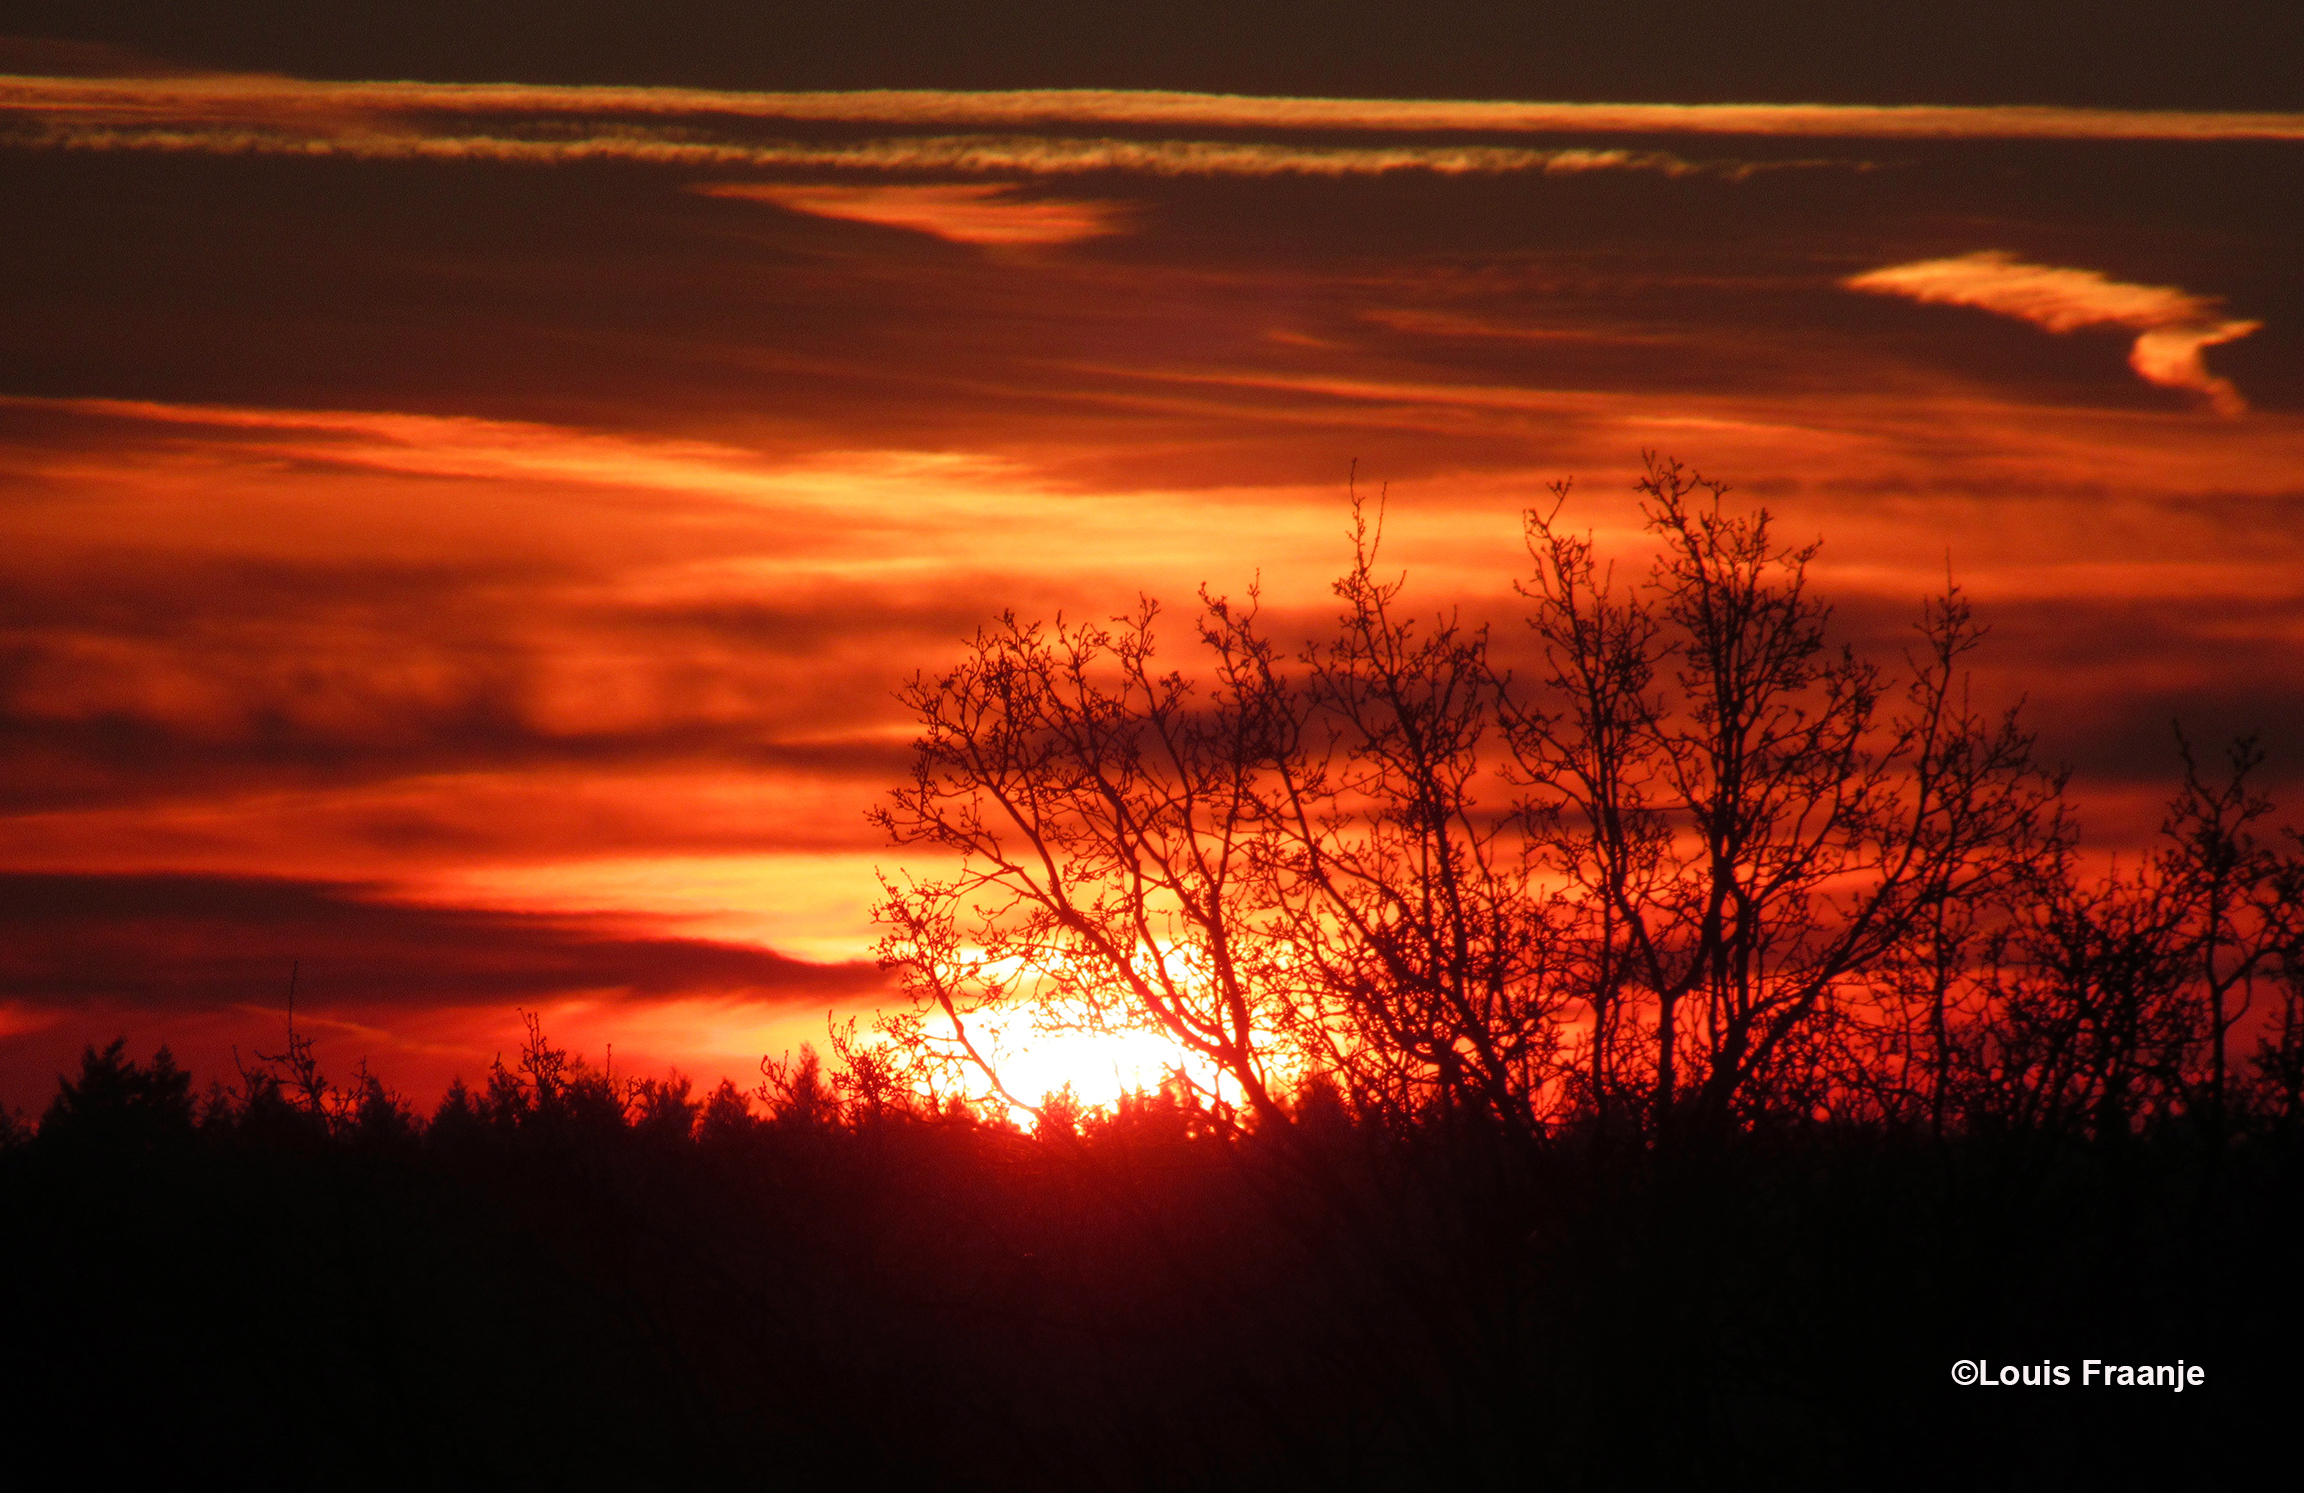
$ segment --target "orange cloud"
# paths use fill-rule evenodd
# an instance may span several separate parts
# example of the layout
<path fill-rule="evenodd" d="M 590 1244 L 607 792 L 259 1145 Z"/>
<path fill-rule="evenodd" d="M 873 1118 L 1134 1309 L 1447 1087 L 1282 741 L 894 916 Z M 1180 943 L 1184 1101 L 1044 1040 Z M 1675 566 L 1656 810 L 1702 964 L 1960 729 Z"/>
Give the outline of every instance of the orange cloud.
<path fill-rule="evenodd" d="M 1063 244 L 1122 232 L 1122 205 L 1098 201 L 1017 199 L 1009 185 L 852 186 L 730 183 L 696 188 L 707 196 L 765 201 L 799 213 L 921 232 L 955 242 L 1002 246 Z"/>
<path fill-rule="evenodd" d="M 2207 372 L 2201 350 L 2258 331 L 2261 322 L 2224 318 L 2219 300 L 2168 287 L 2116 282 L 2094 271 L 2024 263 L 2004 251 L 1989 250 L 1887 267 L 1843 280 L 1848 289 L 1900 296 L 1920 302 L 1969 306 L 2028 321 L 2057 334 L 2089 326 L 2122 326 L 2139 332 L 2128 361 L 2150 383 L 2202 393 L 2221 414 L 2236 415 L 2247 405 L 2232 383 Z"/>

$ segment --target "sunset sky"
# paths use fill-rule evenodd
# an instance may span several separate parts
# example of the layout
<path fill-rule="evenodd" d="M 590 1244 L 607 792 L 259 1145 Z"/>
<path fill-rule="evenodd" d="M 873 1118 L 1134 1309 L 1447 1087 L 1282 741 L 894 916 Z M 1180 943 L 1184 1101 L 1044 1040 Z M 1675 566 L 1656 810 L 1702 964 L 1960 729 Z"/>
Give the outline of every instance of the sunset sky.
<path fill-rule="evenodd" d="M 1316 6 L 1160 8 L 849 6 L 347 6 L 323 27 L 288 5 L 11 5 L 0 64 L 0 1104 L 37 1110 L 85 1041 L 167 1042 L 205 1077 L 278 1042 L 293 964 L 299 1021 L 338 1074 L 362 1059 L 422 1104 L 518 1045 L 521 1008 L 593 1060 L 717 1081 L 887 999 L 869 956 L 875 868 L 900 865 L 863 818 L 909 758 L 897 688 L 998 614 L 1104 616 L 1156 595 L 1182 642 L 1195 586 L 1262 593 L 1278 631 L 1317 629 L 1347 546 L 1346 477 L 1388 490 L 1388 552 L 1425 604 L 1509 623 L 1523 508 L 1572 475 L 1576 516 L 1637 554 L 1629 482 L 1645 447 L 1677 455 L 1826 545 L 1814 571 L 1848 641 L 1891 651 L 1949 567 L 1993 630 L 1977 688 L 2024 710 L 2107 848 L 2147 839 L 2177 767 L 2173 721 L 2204 745 L 2260 730 L 2289 823 L 2304 806 L 2304 25 L 2259 4 L 1956 6 L 1867 30 L 1833 7 L 1634 6 L 1603 23 L 1550 6 L 1456 5 L 1404 34 L 1404 13 Z"/>

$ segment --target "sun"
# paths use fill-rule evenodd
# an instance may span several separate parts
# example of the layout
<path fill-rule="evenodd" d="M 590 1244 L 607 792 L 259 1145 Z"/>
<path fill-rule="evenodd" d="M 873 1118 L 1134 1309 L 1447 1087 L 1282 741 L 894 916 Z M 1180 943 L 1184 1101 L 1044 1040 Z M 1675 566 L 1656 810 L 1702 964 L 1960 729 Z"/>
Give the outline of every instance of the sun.
<path fill-rule="evenodd" d="M 1084 1111 L 1113 1110 L 1126 1095 L 1156 1092 L 1180 1075 L 1191 1087 L 1205 1093 L 1223 1093 L 1227 1083 L 1216 1065 L 1166 1036 L 1155 1032 L 1068 1028 L 1055 1021 L 1047 1009 L 1024 1003 L 970 1012 L 966 1019 L 969 1039 L 999 1075 L 998 1085 L 975 1064 L 963 1065 L 958 1082 L 962 1096 L 976 1104 L 997 1104 L 1005 1089 L 1010 1120 L 1029 1125 L 1049 1099 L 1065 1091 Z"/>
<path fill-rule="evenodd" d="M 1166 1036 L 1152 1032 L 1049 1029 L 1043 1012 L 1021 1008 L 1002 1013 L 997 1033 L 1002 1056 L 996 1064 L 1008 1093 L 1036 1108 L 1067 1087 L 1074 1100 L 1085 1109 L 1113 1109 L 1126 1094 L 1154 1092 L 1179 1072 L 1198 1088 L 1214 1088 L 1219 1076 L 1214 1066 Z"/>

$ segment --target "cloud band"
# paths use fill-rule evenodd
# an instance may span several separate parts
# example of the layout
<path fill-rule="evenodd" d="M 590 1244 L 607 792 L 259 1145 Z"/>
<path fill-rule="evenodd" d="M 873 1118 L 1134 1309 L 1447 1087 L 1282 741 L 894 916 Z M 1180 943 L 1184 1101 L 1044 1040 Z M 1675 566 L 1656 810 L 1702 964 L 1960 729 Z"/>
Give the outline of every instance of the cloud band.
<path fill-rule="evenodd" d="M 1652 134 L 1871 139 L 2304 140 L 2304 113 L 2113 110 L 2026 106 L 1597 103 L 1265 97 L 1145 90 L 1100 90 L 744 92 L 670 88 L 413 82 L 319 82 L 267 76 L 211 75 L 185 78 L 0 78 L 0 111 L 97 121 L 226 120 L 308 115 L 513 114 L 648 117 L 678 116 L 932 128 L 1109 127 L 1505 134 Z"/>

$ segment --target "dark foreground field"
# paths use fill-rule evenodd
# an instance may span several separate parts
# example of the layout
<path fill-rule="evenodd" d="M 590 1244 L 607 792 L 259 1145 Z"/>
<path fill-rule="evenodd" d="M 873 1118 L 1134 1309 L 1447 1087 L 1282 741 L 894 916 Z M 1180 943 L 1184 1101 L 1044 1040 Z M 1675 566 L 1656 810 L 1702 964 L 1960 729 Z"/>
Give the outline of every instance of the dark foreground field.
<path fill-rule="evenodd" d="M 1405 1133 L 1307 1113 L 1289 1143 L 1218 1139 L 1157 1097 L 1066 1138 L 846 1104 L 809 1078 L 756 1103 L 689 1104 L 684 1087 L 506 1083 L 419 1126 L 375 1089 L 327 1114 L 269 1086 L 198 1107 L 181 1075 L 98 1055 L 40 1129 L 0 1154 L 11 1461 L 49 1444 L 89 1478 L 229 1476 L 260 1485 L 914 1485 L 1052 1488 L 1630 1486 L 1663 1475 L 1704 1485 L 2229 1486 L 2262 1453 L 2285 1457 L 2295 1387 L 2301 1137 L 2263 1126 L 2211 1154 L 2181 1129 L 2110 1144 L 2014 1134 L 1947 1139 L 1822 1129 L 1605 1155 L 1571 1137 L 1514 1152 L 1442 1115 Z M 2198 1388 L 1955 1387 L 1954 1361 L 2082 1367 L 2087 1359 L 2204 1366 Z"/>

